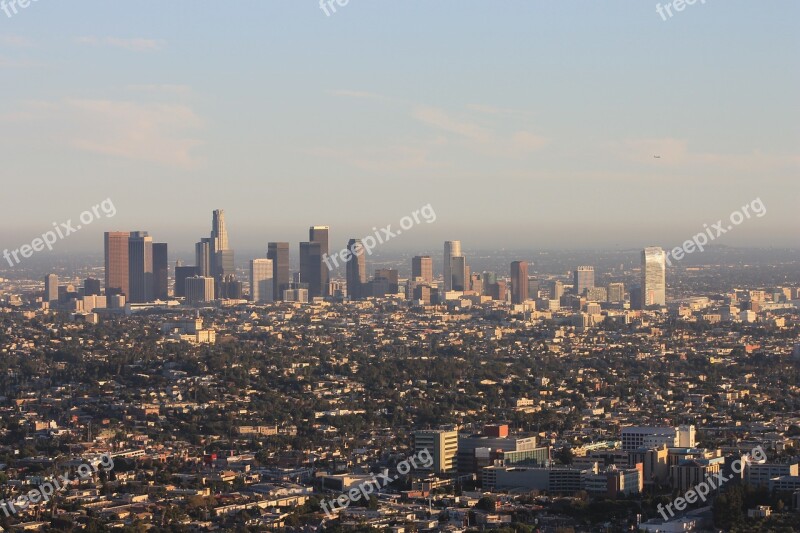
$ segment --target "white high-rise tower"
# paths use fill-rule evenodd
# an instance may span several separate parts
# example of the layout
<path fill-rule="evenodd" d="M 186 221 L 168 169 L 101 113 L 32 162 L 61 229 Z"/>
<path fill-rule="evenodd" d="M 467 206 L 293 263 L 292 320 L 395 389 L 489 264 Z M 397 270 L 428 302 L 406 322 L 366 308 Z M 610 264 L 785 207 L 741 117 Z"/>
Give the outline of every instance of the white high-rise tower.
<path fill-rule="evenodd" d="M 643 308 L 655 305 L 666 306 L 666 255 L 663 249 L 659 247 L 647 247 L 642 251 L 641 280 L 642 304 Z"/>

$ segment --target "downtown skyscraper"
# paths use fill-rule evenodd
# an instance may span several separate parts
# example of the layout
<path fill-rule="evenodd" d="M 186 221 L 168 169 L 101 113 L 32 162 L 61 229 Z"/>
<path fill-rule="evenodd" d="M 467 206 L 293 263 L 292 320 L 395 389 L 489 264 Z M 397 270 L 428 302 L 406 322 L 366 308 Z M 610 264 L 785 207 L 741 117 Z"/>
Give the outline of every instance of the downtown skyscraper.
<path fill-rule="evenodd" d="M 656 305 L 661 306 L 666 306 L 666 255 L 663 249 L 659 247 L 647 247 L 642 251 L 641 258 L 641 287 L 642 307 L 646 309 L 647 307 Z"/>
<path fill-rule="evenodd" d="M 105 285 L 106 295 L 119 294 L 129 295 L 129 258 L 128 260 L 129 246 L 128 241 L 130 236 L 130 232 L 104 232 Z"/>
<path fill-rule="evenodd" d="M 309 298 L 322 296 L 320 263 L 324 266 L 320 250 L 320 243 L 316 242 L 301 242 L 299 245 L 299 259 L 300 263 L 299 274 L 299 282 L 305 284 L 307 288 Z"/>
<path fill-rule="evenodd" d="M 273 261 L 270 259 L 258 258 L 250 261 L 250 300 L 256 303 L 274 302 L 273 287 Z"/>
<path fill-rule="evenodd" d="M 167 243 L 153 243 L 152 247 L 153 255 L 153 293 L 155 299 L 164 301 L 168 299 L 168 285 L 169 273 L 168 256 L 168 247 Z"/>
<path fill-rule="evenodd" d="M 153 301 L 154 297 L 153 260 L 153 239 L 147 232 L 142 231 L 131 232 L 128 242 L 129 276 L 130 293 L 127 298 L 130 303 L 143 303 Z"/>
<path fill-rule="evenodd" d="M 289 266 L 289 242 L 268 242 L 267 258 L 272 261 L 273 269 L 273 275 L 272 279 L 273 285 L 273 296 L 274 300 L 283 300 L 283 291 L 289 288 L 291 280 Z"/>
<path fill-rule="evenodd" d="M 319 243 L 320 249 L 319 277 L 320 289 L 319 296 L 329 296 L 329 289 L 330 273 L 326 264 L 324 264 L 324 258 L 328 256 L 329 250 L 329 226 L 312 226 L 309 230 L 309 241 Z"/>
<path fill-rule="evenodd" d="M 411 278 L 413 282 L 417 278 L 421 278 L 425 283 L 433 283 L 433 271 L 432 260 L 430 256 L 416 256 L 412 258 L 412 274 Z"/>
<path fill-rule="evenodd" d="M 222 283 L 235 280 L 235 268 L 234 251 L 228 247 L 228 235 L 225 223 L 224 211 L 220 209 L 213 212 L 212 225 L 212 229 L 210 237 L 214 264 L 212 268 L 216 282 L 216 288 L 219 294 L 222 288 Z"/>
<path fill-rule="evenodd" d="M 196 265 L 199 275 L 213 277 L 215 281 L 214 286 L 217 297 L 225 297 L 227 292 L 225 288 L 231 285 L 235 285 L 235 262 L 234 251 L 229 248 L 228 235 L 225 221 L 224 210 L 219 209 L 212 212 L 212 229 L 209 237 L 201 239 L 195 246 Z"/>
<path fill-rule="evenodd" d="M 528 299 L 528 263 L 525 261 L 515 261 L 511 263 L 510 273 L 512 289 L 511 290 L 511 298 L 512 304 L 520 304 L 524 302 Z"/>
<path fill-rule="evenodd" d="M 453 269 L 455 257 L 463 259 L 461 252 L 461 241 L 445 241 L 444 246 L 443 263 L 444 291 L 447 292 L 455 290 L 463 290 L 465 274 L 465 261 L 455 261 L 457 263 L 455 271 Z M 457 284 L 461 285 L 461 289 L 454 289 L 454 277 L 458 278 Z"/>
<path fill-rule="evenodd" d="M 346 263 L 346 271 L 347 293 L 351 300 L 356 300 L 366 298 L 367 279 L 365 251 L 361 239 L 349 239 L 347 246 L 347 250 L 351 253 Z"/>

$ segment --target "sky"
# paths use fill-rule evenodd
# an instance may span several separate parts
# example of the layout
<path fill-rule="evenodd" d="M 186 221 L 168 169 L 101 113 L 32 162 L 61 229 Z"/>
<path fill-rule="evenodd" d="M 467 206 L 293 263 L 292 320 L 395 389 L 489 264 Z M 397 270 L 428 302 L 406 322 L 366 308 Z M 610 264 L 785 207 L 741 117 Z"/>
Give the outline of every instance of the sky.
<path fill-rule="evenodd" d="M 439 248 L 444 239 L 461 239 L 464 248 L 587 249 L 677 245 L 758 198 L 767 214 L 747 219 L 717 241 L 730 246 L 798 246 L 800 35 L 800 1 L 700 0 L 662 19 L 651 1 L 352 1 L 323 10 L 316 0 L 122 2 L 38 0 L 8 16 L 0 9 L 0 188 L 4 200 L 0 248 L 15 248 L 109 198 L 116 215 L 95 220 L 56 245 L 62 251 L 101 251 L 103 230 L 145 230 L 177 251 L 187 251 L 210 230 L 212 209 L 224 208 L 233 249 L 266 249 L 267 241 L 306 241 L 309 225 L 331 225 L 331 249 L 366 235 L 430 204 L 436 222 L 423 222 L 386 244 L 387 249 Z"/>

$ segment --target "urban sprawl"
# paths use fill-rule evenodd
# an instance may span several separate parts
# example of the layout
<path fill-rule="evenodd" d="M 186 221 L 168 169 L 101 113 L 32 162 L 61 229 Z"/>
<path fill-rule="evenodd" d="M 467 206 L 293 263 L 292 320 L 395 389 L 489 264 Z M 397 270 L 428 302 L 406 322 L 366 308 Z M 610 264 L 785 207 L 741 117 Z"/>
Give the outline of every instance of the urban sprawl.
<path fill-rule="evenodd" d="M 249 260 L 245 274 L 237 270 L 223 211 L 214 211 L 210 235 L 195 244 L 194 265 L 170 261 L 167 246 L 143 231 L 111 231 L 104 233 L 104 265 L 85 278 L 65 269 L 34 279 L 16 274 L 26 261 L 4 271 L 0 295 L 0 528 L 11 531 L 389 531 L 393 533 L 484 531 L 800 531 L 800 281 L 797 264 L 763 284 L 744 262 L 675 265 L 681 284 L 668 286 L 667 251 L 654 246 L 635 251 L 635 261 L 607 268 L 577 263 L 561 272 L 543 272 L 533 260 L 510 260 L 503 272 L 472 271 L 459 241 L 445 241 L 443 256 L 417 255 L 396 268 L 379 267 L 370 279 L 364 243 L 355 238 L 330 248 L 328 226 L 311 226 L 308 241 L 299 243 L 299 268 L 292 272 L 289 242 L 269 242 L 264 257 Z M 334 253 L 343 272 L 329 267 Z"/>

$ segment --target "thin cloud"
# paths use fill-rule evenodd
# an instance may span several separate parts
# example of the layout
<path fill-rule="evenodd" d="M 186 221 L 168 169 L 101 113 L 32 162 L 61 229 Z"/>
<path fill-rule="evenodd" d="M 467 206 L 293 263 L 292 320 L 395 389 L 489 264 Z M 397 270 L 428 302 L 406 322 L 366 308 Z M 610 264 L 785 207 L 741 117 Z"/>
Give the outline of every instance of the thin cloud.
<path fill-rule="evenodd" d="M 139 92 L 175 94 L 187 94 L 191 92 L 191 87 L 187 85 L 175 84 L 136 84 L 134 85 L 129 85 L 125 88 L 129 90 Z"/>
<path fill-rule="evenodd" d="M 530 116 L 532 113 L 522 110 L 507 108 L 502 108 L 488 105 L 476 104 L 469 104 L 465 107 L 472 111 L 492 115 L 505 115 L 526 116 Z"/>
<path fill-rule="evenodd" d="M 6 34 L 4 35 L 0 35 L 0 45 L 7 47 L 16 48 L 24 48 L 33 46 L 33 42 L 29 39 L 23 36 L 10 34 Z"/>
<path fill-rule="evenodd" d="M 491 140 L 492 136 L 491 132 L 476 124 L 458 120 L 450 117 L 447 113 L 440 109 L 429 107 L 419 107 L 413 111 L 413 117 L 417 120 L 431 127 L 455 134 L 464 138 L 480 142 L 486 142 Z"/>
<path fill-rule="evenodd" d="M 31 61 L 25 59 L 21 60 L 11 59 L 4 57 L 0 56 L 0 68 L 6 68 L 10 69 L 15 68 L 34 68 L 43 66 L 44 64 Z"/>
<path fill-rule="evenodd" d="M 93 36 L 84 36 L 76 39 L 76 43 L 94 46 L 107 46 L 120 48 L 131 51 L 153 51 L 162 49 L 166 45 L 166 41 L 161 39 L 133 38 L 124 38 L 110 37 L 100 38 Z"/>
<path fill-rule="evenodd" d="M 66 99 L 57 101 L 29 100 L 18 101 L 12 113 L 0 114 L 0 125 L 9 125 L 0 130 L 14 130 L 20 132 L 31 132 L 32 138 L 60 146 L 65 145 L 80 151 L 152 163 L 184 169 L 194 169 L 202 166 L 203 161 L 195 151 L 205 143 L 199 135 L 204 126 L 204 121 L 188 105 L 167 103 L 147 103 L 132 101 L 93 99 Z"/>
<path fill-rule="evenodd" d="M 328 147 L 322 147 L 304 150 L 303 153 L 315 156 L 334 160 L 339 162 L 368 172 L 389 173 L 397 171 L 415 170 L 441 168 L 442 164 L 437 164 L 430 160 L 430 153 L 427 147 L 404 145 L 394 145 L 387 147 L 360 147 L 358 151 Z"/>
<path fill-rule="evenodd" d="M 71 143 L 75 148 L 95 153 L 162 164 L 187 169 L 196 168 L 199 164 L 192 151 L 203 144 L 201 140 L 188 136 L 185 130 L 197 130 L 204 123 L 191 109 L 183 105 L 147 104 L 125 101 L 95 100 L 75 100 L 66 101 L 67 113 L 79 117 L 80 130 L 71 135 Z"/>

